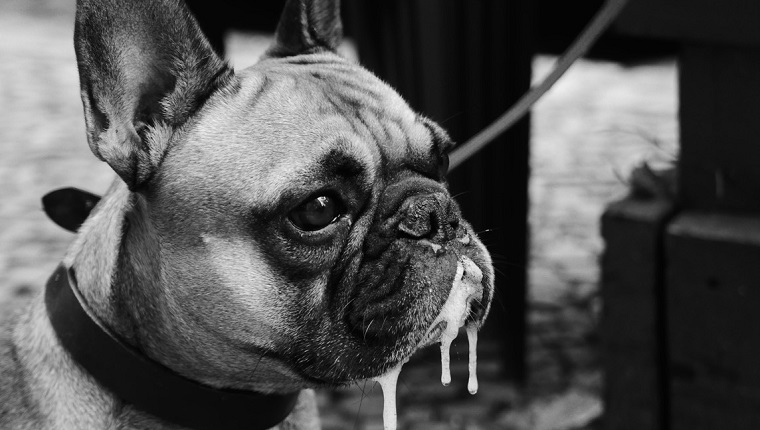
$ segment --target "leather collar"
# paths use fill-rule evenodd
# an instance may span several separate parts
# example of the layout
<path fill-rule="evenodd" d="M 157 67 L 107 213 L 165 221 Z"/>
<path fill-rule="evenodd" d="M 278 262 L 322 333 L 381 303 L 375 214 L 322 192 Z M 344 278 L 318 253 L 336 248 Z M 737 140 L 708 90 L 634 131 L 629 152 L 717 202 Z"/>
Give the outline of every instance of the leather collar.
<path fill-rule="evenodd" d="M 102 386 L 126 403 L 168 422 L 194 429 L 268 429 L 280 423 L 289 415 L 296 403 L 298 392 L 284 395 L 270 395 L 247 391 L 214 388 L 188 379 L 152 360 L 118 339 L 92 318 L 78 298 L 74 273 L 60 265 L 50 278 L 46 286 L 45 301 L 49 318 L 60 342 L 74 360 Z"/>

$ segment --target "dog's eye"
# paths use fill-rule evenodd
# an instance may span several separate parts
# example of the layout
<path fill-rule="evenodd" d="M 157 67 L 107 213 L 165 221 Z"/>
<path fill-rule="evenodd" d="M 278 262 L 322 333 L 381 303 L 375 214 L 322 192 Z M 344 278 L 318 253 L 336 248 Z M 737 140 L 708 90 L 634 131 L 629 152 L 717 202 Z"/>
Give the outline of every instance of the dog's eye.
<path fill-rule="evenodd" d="M 323 229 L 338 219 L 341 214 L 341 205 L 338 199 L 326 195 L 322 195 L 305 202 L 290 212 L 289 217 L 290 221 L 297 227 L 302 230 L 309 231 L 314 231 Z"/>

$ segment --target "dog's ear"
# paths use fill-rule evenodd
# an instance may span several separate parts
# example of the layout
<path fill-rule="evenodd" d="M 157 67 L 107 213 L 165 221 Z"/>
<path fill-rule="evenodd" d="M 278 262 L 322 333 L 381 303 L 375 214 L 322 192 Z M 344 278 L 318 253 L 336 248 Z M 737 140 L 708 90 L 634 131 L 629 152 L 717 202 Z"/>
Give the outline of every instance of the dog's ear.
<path fill-rule="evenodd" d="M 179 0 L 79 0 L 77 6 L 75 44 L 89 145 L 94 154 L 109 164 L 134 192 L 145 184 L 160 164 L 172 133 L 192 116 L 215 90 L 229 83 L 234 77 L 231 68 L 216 55 L 185 5 Z"/>
<path fill-rule="evenodd" d="M 340 0 L 288 0 L 285 6 L 276 31 L 274 44 L 269 48 L 267 55 L 271 57 L 283 57 L 309 53 L 321 50 L 335 51 L 342 39 L 342 25 L 340 15 Z"/>

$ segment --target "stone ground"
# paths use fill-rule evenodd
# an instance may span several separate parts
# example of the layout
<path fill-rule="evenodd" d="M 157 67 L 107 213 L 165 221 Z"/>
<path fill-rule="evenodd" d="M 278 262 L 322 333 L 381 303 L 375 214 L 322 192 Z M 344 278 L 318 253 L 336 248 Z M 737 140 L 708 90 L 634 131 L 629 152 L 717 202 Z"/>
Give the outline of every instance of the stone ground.
<path fill-rule="evenodd" d="M 400 430 L 477 429 L 532 429 L 537 430 L 598 429 L 603 410 L 596 324 L 601 304 L 597 298 L 598 258 L 603 247 L 597 224 L 605 203 L 624 194 L 626 173 L 641 160 L 665 164 L 675 157 L 677 149 L 676 68 L 672 61 L 626 67 L 611 63 L 582 61 L 535 107 L 533 121 L 531 204 L 530 323 L 529 384 L 521 390 L 499 377 L 499 360 L 493 344 L 480 345 L 480 393 L 471 397 L 466 391 L 466 341 L 455 344 L 453 356 L 453 385 L 441 387 L 439 359 L 436 350 L 422 351 L 402 372 L 398 393 Z M 96 161 L 86 145 L 72 41 L 73 1 L 51 0 L 3 0 L 0 4 L 0 199 L 0 300 L 38 291 L 73 237 L 45 219 L 38 199 L 46 192 L 59 186 L 74 186 L 103 193 L 113 176 L 105 164 Z M 382 398 L 379 387 L 370 382 L 344 389 L 318 393 L 325 429 L 382 429 Z M 229 40 L 232 63 L 241 67 L 253 62 L 266 44 L 266 38 L 235 34 Z M 537 57 L 534 65 L 535 77 L 541 77 L 551 66 L 553 58 Z"/>

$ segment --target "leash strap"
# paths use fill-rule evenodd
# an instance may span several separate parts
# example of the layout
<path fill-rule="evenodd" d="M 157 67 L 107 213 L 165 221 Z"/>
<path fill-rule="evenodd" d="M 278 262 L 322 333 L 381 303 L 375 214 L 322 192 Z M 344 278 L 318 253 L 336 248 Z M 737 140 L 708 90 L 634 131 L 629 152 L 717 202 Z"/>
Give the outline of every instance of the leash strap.
<path fill-rule="evenodd" d="M 262 430 L 268 429 L 280 423 L 289 415 L 296 403 L 298 392 L 284 395 L 271 395 L 239 390 L 217 389 L 185 378 L 140 353 L 117 339 L 95 322 L 85 310 L 73 290 L 75 279 L 73 272 L 60 265 L 50 278 L 46 286 L 45 299 L 48 315 L 59 340 L 74 360 L 100 384 L 126 403 L 166 421 L 199 430 L 233 429 Z"/>
<path fill-rule="evenodd" d="M 464 143 L 453 150 L 449 155 L 449 172 L 451 172 L 510 128 L 528 112 L 532 107 L 564 74 L 579 58 L 585 54 L 602 33 L 614 20 L 629 0 L 607 0 L 603 6 L 588 25 L 558 61 L 550 74 L 537 86 L 533 87 L 525 94 L 508 110 L 493 122 Z"/>

